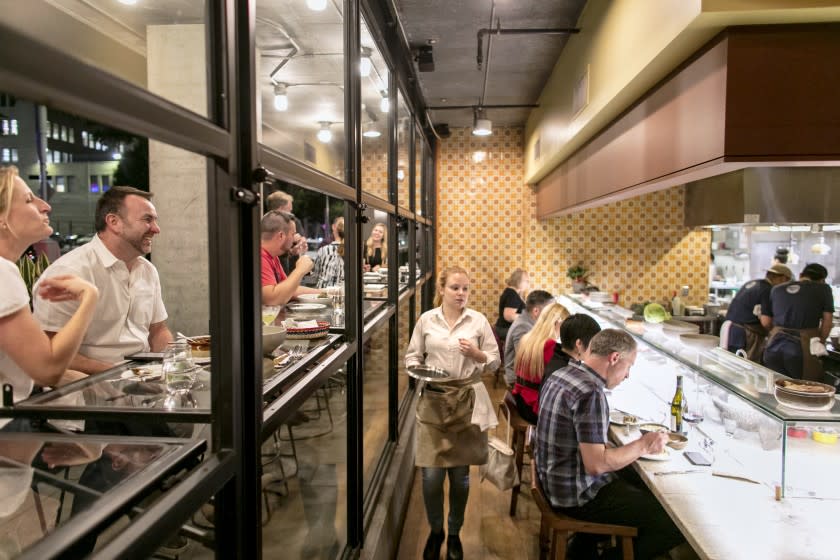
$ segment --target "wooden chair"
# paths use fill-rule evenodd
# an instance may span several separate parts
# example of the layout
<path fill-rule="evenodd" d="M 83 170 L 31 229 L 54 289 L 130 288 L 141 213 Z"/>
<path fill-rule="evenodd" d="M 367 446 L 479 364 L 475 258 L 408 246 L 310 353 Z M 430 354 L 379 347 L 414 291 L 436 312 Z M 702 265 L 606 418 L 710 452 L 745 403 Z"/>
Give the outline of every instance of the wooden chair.
<path fill-rule="evenodd" d="M 509 513 L 511 517 L 515 516 L 518 498 L 521 487 L 522 474 L 526 444 L 528 439 L 528 432 L 531 425 L 519 415 L 513 395 L 507 390 L 502 401 L 499 406 L 499 414 L 505 417 L 511 427 L 511 431 L 512 435 L 510 445 L 514 452 L 516 468 L 519 475 L 520 484 L 513 487 L 511 491 L 511 499 Z"/>
<path fill-rule="evenodd" d="M 540 560 L 546 560 L 549 549 L 553 560 L 565 560 L 567 541 L 571 533 L 582 533 L 608 535 L 614 538 L 620 537 L 624 560 L 633 560 L 633 537 L 637 536 L 637 529 L 633 527 L 598 523 L 574 519 L 554 510 L 551 506 L 539 485 L 536 470 L 535 461 L 531 460 L 531 492 L 541 514 L 540 533 Z"/>

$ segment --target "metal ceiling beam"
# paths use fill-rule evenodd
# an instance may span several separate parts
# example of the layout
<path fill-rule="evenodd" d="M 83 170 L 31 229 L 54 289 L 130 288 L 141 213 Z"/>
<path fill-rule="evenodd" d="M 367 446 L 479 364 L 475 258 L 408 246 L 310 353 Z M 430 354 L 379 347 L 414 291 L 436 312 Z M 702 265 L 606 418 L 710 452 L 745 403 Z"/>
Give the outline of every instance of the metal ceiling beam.
<path fill-rule="evenodd" d="M 477 57 L 476 57 L 478 69 L 481 70 L 483 62 L 483 35 L 549 35 L 576 34 L 580 32 L 580 28 L 534 28 L 530 29 L 524 28 L 499 28 L 495 29 L 489 28 L 482 28 L 477 33 Z"/>
<path fill-rule="evenodd" d="M 489 105 L 463 105 L 441 106 L 428 106 L 426 110 L 474 109 L 478 108 L 487 109 L 503 109 L 526 108 L 538 108 L 540 104 L 493 104 Z"/>

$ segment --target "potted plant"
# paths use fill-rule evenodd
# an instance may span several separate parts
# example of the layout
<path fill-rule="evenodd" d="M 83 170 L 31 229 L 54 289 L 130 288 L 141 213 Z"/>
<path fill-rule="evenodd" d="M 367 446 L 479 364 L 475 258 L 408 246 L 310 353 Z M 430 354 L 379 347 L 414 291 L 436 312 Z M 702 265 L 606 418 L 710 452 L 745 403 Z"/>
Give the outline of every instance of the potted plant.
<path fill-rule="evenodd" d="M 588 279 L 590 272 L 582 265 L 578 264 L 567 269 L 567 275 L 572 281 L 572 286 L 574 293 L 581 293 L 588 283 Z"/>

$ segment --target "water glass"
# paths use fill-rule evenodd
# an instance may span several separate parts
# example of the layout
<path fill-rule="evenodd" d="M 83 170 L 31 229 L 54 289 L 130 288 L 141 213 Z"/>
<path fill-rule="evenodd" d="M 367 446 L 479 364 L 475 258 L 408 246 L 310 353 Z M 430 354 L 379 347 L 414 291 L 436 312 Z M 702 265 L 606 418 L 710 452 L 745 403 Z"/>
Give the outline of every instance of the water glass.
<path fill-rule="evenodd" d="M 280 311 L 281 307 L 276 305 L 262 305 L 262 320 L 263 324 L 267 326 L 272 324 L 276 319 Z"/>
<path fill-rule="evenodd" d="M 195 382 L 197 369 L 193 362 L 190 347 L 184 340 L 170 342 L 165 350 L 163 360 L 163 373 L 168 392 L 171 394 L 183 394 L 189 391 Z"/>

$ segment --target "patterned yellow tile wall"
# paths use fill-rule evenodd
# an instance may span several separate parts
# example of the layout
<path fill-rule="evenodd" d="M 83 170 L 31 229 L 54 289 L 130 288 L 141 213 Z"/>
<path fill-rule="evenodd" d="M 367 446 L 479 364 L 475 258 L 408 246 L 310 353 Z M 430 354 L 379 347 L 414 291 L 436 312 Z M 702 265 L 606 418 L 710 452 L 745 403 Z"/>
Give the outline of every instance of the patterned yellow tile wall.
<path fill-rule="evenodd" d="M 540 221 L 536 217 L 536 199 L 533 189 L 524 183 L 523 134 L 520 128 L 497 129 L 491 137 L 475 138 L 468 129 L 453 129 L 451 137 L 441 142 L 438 163 L 438 270 L 451 264 L 460 264 L 470 271 L 472 283 L 471 307 L 485 313 L 492 323 L 496 319 L 499 295 L 511 270 L 518 266 L 530 271 L 532 288 L 544 288 L 554 293 L 571 292 L 571 281 L 565 275 L 568 267 L 581 263 L 592 272 L 590 281 L 604 291 L 618 292 L 622 304 L 629 304 L 648 300 L 664 302 L 681 286 L 690 286 L 689 306 L 705 303 L 708 291 L 709 232 L 683 227 L 684 187 L 677 187 L 561 217 Z"/>
<path fill-rule="evenodd" d="M 374 195 L 388 201 L 387 181 L 388 177 L 387 156 L 387 138 L 385 134 L 375 138 L 367 137 L 362 137 L 361 178 L 363 192 Z"/>

